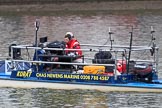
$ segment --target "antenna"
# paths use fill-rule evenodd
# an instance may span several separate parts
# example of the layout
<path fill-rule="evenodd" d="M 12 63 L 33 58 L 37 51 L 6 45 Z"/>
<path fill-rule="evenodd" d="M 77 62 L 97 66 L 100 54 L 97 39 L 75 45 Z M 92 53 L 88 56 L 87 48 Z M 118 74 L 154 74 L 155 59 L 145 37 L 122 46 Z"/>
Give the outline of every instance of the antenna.
<path fill-rule="evenodd" d="M 36 30 L 35 33 L 35 45 L 33 46 L 38 47 L 38 38 L 37 40 L 38 36 L 38 32 L 40 24 L 39 20 L 37 19 L 36 18 L 35 25 Z M 38 60 L 38 53 L 36 48 L 35 53 L 35 59 Z M 37 70 L 38 70 L 38 69 L 37 68 Z"/>
<path fill-rule="evenodd" d="M 133 37 L 133 25 L 131 28 L 130 36 L 131 35 L 130 40 L 129 53 L 128 58 L 127 71 L 127 75 L 129 72 L 129 65 L 131 54 L 132 45 Z"/>
<path fill-rule="evenodd" d="M 155 41 L 156 39 L 154 35 L 155 31 L 153 28 L 153 26 L 151 26 L 151 35 L 152 45 L 152 49 L 150 50 L 151 54 L 151 56 L 153 56 L 155 52 L 155 48 L 156 46 Z"/>
<path fill-rule="evenodd" d="M 35 22 L 36 23 L 34 23 L 36 31 L 35 32 L 35 45 L 33 46 L 38 47 L 38 32 L 40 24 L 39 20 L 37 18 Z M 35 55 L 35 60 L 38 60 L 38 54 L 37 50 L 39 49 L 35 49 L 35 53 L 34 57 Z M 36 64 L 36 70 L 38 73 L 38 64 Z"/>
<path fill-rule="evenodd" d="M 38 38 L 37 40 L 38 36 L 37 36 L 40 24 L 39 20 L 37 19 L 36 18 L 35 25 L 36 30 L 35 35 L 35 46 L 38 47 Z"/>
<path fill-rule="evenodd" d="M 112 50 L 112 45 L 114 41 L 114 39 L 112 37 L 113 31 L 112 33 L 109 26 L 109 37 L 111 45 L 110 50 Z"/>
<path fill-rule="evenodd" d="M 153 43 L 154 43 L 154 42 L 156 39 L 154 36 L 155 31 L 154 30 L 152 25 L 151 27 L 151 35 Z"/>

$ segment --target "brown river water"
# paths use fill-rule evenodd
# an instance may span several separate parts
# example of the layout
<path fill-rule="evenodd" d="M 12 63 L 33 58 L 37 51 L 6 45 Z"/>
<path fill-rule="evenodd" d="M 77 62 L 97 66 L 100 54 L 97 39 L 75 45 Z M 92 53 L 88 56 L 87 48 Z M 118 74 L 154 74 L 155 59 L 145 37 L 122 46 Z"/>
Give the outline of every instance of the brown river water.
<path fill-rule="evenodd" d="M 11 43 L 24 44 L 33 44 L 35 37 L 35 28 L 34 23 L 37 18 L 40 22 L 40 26 L 38 34 L 39 37 L 48 36 L 48 41 L 59 40 L 63 40 L 64 35 L 68 31 L 72 31 L 76 37 L 81 43 L 92 44 L 103 44 L 109 39 L 108 32 L 110 26 L 113 33 L 114 44 L 128 45 L 129 43 L 131 28 L 133 25 L 133 45 L 149 45 L 151 40 L 150 29 L 152 25 L 155 31 L 154 36 L 156 36 L 156 44 L 160 47 L 159 56 L 159 74 L 162 78 L 162 55 L 161 57 L 162 51 L 161 44 L 162 38 L 162 12 L 159 12 L 146 10 L 143 12 L 115 11 L 115 13 L 102 11 L 96 12 L 67 13 L 55 14 L 45 13 L 41 15 L 2 15 L 0 17 L 0 56 L 3 59 L 8 57 L 8 47 Z M 104 92 L 89 90 L 61 90 L 39 89 L 0 88 L 0 107 L 3 108 L 162 108 L 162 94 L 158 93 L 148 93 L 126 92 Z M 147 56 L 148 53 L 139 53 L 138 56 Z M 110 44 L 110 42 L 107 43 Z"/>

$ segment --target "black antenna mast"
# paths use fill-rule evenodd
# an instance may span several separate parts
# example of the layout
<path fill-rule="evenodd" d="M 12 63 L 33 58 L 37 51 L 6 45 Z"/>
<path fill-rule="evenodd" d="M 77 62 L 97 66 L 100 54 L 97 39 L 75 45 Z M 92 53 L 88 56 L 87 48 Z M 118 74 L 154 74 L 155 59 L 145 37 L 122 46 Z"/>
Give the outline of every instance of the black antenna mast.
<path fill-rule="evenodd" d="M 133 27 L 132 25 L 132 29 L 130 33 L 131 35 L 130 39 L 129 52 L 127 65 L 127 75 L 129 72 L 129 66 L 131 54 L 132 46 L 133 34 Z"/>
<path fill-rule="evenodd" d="M 151 54 L 151 56 L 153 56 L 155 52 L 155 48 L 156 46 L 155 42 L 156 38 L 154 36 L 154 32 L 155 32 L 152 26 L 151 27 L 151 32 L 152 44 L 152 49 L 150 50 Z"/>
<path fill-rule="evenodd" d="M 38 32 L 40 24 L 39 20 L 37 19 L 36 18 L 35 25 L 36 30 L 35 35 L 35 47 L 38 47 Z"/>

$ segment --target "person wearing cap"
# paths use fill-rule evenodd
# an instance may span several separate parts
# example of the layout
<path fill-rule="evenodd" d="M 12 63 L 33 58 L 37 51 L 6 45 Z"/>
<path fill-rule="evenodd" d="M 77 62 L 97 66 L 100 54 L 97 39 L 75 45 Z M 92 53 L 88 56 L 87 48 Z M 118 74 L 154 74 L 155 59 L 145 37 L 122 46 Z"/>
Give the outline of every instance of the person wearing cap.
<path fill-rule="evenodd" d="M 64 38 L 64 42 L 66 43 L 66 48 L 69 49 L 81 49 L 80 44 L 74 37 L 73 33 L 71 32 L 67 32 Z M 82 51 L 80 50 L 76 51 L 78 50 L 73 50 L 75 51 L 67 51 L 66 53 L 68 54 L 74 52 L 76 56 L 77 55 L 81 55 L 80 56 L 82 55 Z"/>
<path fill-rule="evenodd" d="M 66 32 L 66 35 L 64 36 L 69 35 L 74 39 L 74 34 L 71 32 Z"/>
<path fill-rule="evenodd" d="M 65 34 L 64 41 L 66 44 L 66 48 L 69 49 L 81 49 L 80 44 L 77 40 L 77 38 L 76 40 L 72 32 L 68 32 Z M 70 56 L 82 56 L 82 51 L 80 50 L 73 50 L 75 51 L 70 50 L 66 50 L 66 54 Z M 79 57 L 79 58 L 73 61 L 73 62 L 78 63 L 84 62 L 83 61 L 81 57 Z"/>

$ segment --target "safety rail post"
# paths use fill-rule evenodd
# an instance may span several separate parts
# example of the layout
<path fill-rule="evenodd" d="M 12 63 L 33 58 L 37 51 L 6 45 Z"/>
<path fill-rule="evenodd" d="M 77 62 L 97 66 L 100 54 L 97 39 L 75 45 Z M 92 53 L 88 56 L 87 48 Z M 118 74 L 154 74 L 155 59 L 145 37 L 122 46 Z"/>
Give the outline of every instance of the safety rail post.
<path fill-rule="evenodd" d="M 13 50 L 14 52 L 13 48 L 15 47 L 11 46 L 11 66 L 12 70 L 14 67 L 14 63 L 13 58 L 14 60 L 13 55 Z"/>
<path fill-rule="evenodd" d="M 117 51 L 113 52 L 115 53 L 115 61 L 114 70 L 115 68 L 114 73 L 114 79 L 117 80 L 117 54 L 118 52 Z"/>
<path fill-rule="evenodd" d="M 155 58 L 154 62 L 156 73 L 158 73 L 158 68 L 159 56 L 159 50 L 160 49 L 156 48 L 155 53 L 156 58 Z"/>
<path fill-rule="evenodd" d="M 156 45 L 156 37 L 154 36 L 155 30 L 154 31 L 153 26 L 151 26 L 151 30 L 150 34 L 151 32 L 152 45 L 152 49 L 150 50 L 151 52 L 152 57 L 153 55 L 154 62 L 154 66 L 156 67 L 154 67 L 156 72 L 158 72 L 158 61 L 159 57 L 158 53 L 158 49 Z"/>

